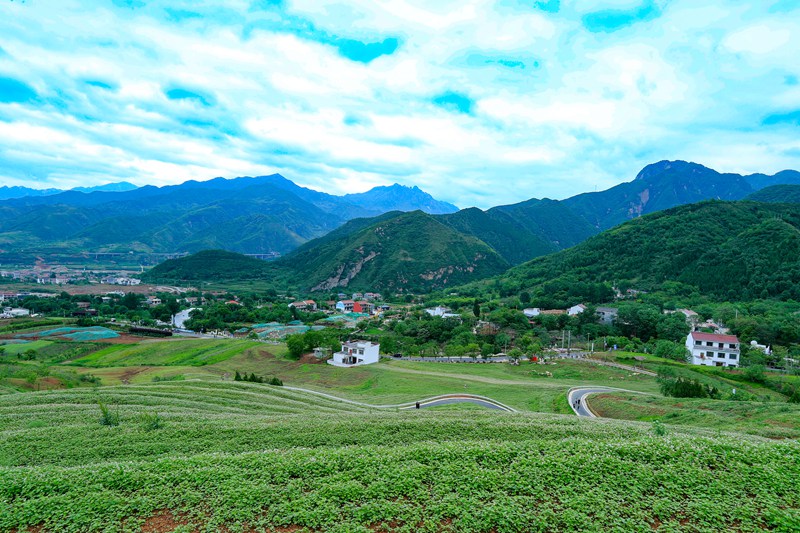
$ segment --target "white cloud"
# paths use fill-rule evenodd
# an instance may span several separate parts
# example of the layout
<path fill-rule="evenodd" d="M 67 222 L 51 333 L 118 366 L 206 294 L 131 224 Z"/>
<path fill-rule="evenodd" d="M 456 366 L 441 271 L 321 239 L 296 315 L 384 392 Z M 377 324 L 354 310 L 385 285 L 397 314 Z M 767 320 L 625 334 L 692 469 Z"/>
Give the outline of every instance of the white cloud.
<path fill-rule="evenodd" d="M 659 2 L 661 17 L 621 32 L 593 34 L 582 27 L 581 15 L 601 9 L 632 9 L 643 3 L 632 0 L 562 2 L 558 15 L 524 7 L 502 8 L 493 0 L 430 2 L 406 0 L 292 0 L 284 13 L 250 12 L 248 2 L 150 2 L 144 9 L 115 9 L 107 3 L 73 0 L 56 3 L 12 3 L 3 7 L 10 16 L 0 19 L 0 75 L 24 81 L 39 93 L 35 101 L 0 105 L 0 174 L 8 182 L 38 180 L 43 184 L 89 185 L 117 179 L 156 184 L 278 171 L 299 183 L 332 192 L 354 192 L 395 182 L 418 186 L 458 205 L 488 206 L 544 196 L 559 198 L 631 179 L 643 165 L 664 158 L 685 158 L 726 169 L 773 170 L 800 165 L 791 128 L 762 129 L 764 116 L 795 111 L 800 105 L 800 87 L 784 81 L 799 76 L 800 21 L 770 13 L 762 6 L 722 0 L 700 4 L 689 0 Z M 332 43 L 339 37 L 375 43 L 391 36 L 400 40 L 398 51 L 365 64 L 344 58 Z M 433 106 L 432 99 L 448 90 L 473 99 L 473 114 L 455 113 Z M 203 17 L 176 23 L 165 16 L 165 7 L 198 11 Z M 170 100 L 164 92 L 176 88 L 201 94 L 211 105 L 194 100 Z M 86 86 L 87 79 L 111 84 L 111 89 Z"/>

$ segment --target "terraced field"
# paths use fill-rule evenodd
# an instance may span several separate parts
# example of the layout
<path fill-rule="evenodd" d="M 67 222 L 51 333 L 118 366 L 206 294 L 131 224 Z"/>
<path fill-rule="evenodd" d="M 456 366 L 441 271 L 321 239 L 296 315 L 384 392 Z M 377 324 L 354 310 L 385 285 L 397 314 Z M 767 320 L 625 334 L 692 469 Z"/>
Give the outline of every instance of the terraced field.
<path fill-rule="evenodd" d="M 404 412 L 386 411 L 266 385 L 227 382 L 189 381 L 0 395 L 0 531 L 171 531 L 290 531 L 652 531 L 794 531 L 800 528 L 800 446 L 796 443 L 668 426 L 665 432 L 647 423 L 589 420 L 557 415 L 518 414 L 449 408 Z M 106 419 L 119 425 L 101 425 L 100 401 L 110 408 Z"/>

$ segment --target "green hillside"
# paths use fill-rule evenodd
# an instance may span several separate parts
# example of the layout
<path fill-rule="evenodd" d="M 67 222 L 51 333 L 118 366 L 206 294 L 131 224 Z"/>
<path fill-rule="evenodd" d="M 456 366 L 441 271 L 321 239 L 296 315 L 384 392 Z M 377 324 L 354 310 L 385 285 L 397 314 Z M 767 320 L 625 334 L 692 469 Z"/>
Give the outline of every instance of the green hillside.
<path fill-rule="evenodd" d="M 759 202 L 776 203 L 800 203 L 800 185 L 776 185 L 764 188 L 749 195 L 746 200 Z"/>
<path fill-rule="evenodd" d="M 556 246 L 544 239 L 533 234 L 522 224 L 506 213 L 491 210 L 486 212 L 476 208 L 468 208 L 456 213 L 439 217 L 442 222 L 467 235 L 471 235 L 481 240 L 490 246 L 507 261 L 511 264 L 516 264 L 559 250 Z"/>
<path fill-rule="evenodd" d="M 800 450 L 795 443 L 667 426 L 660 434 L 649 424 L 600 420 L 579 420 L 572 416 L 515 414 L 472 410 L 433 409 L 401 412 L 357 405 L 281 388 L 239 382 L 181 382 L 0 395 L 0 531 L 137 531 L 460 532 L 582 531 L 793 531 L 800 525 Z M 109 414 L 102 417 L 98 401 L 106 406 Z"/>
<path fill-rule="evenodd" d="M 508 267 L 508 263 L 486 244 L 475 238 L 458 232 L 430 215 L 417 211 L 380 221 L 353 233 L 346 232 L 338 238 L 328 238 L 313 242 L 294 252 L 279 262 L 280 266 L 288 271 L 291 279 L 313 291 L 326 291 L 341 287 L 420 291 L 463 283 L 500 273 Z"/>
<path fill-rule="evenodd" d="M 534 260 L 511 270 L 497 281 L 505 292 L 531 291 L 535 294 L 563 295 L 578 287 L 585 292 L 574 296 L 602 302 L 602 297 L 593 300 L 591 293 L 600 284 L 624 284 L 642 289 L 653 289 L 668 281 L 685 283 L 706 295 L 734 301 L 765 297 L 800 300 L 800 232 L 800 206 L 748 203 L 717 202 L 711 201 L 679 207 L 635 219 L 594 237 L 573 248 Z"/>
<path fill-rule="evenodd" d="M 271 279 L 275 274 L 275 268 L 271 263 L 236 253 L 223 250 L 206 250 L 182 258 L 167 260 L 142 275 L 143 281 L 156 283 L 167 281 L 213 281 L 263 279 Z"/>

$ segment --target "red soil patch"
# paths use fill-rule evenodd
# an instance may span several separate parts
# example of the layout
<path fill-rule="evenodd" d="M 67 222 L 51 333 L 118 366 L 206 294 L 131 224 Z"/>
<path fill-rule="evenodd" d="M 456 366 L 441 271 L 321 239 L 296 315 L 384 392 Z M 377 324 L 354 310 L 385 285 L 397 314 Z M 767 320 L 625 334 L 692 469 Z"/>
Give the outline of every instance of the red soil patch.
<path fill-rule="evenodd" d="M 188 525 L 188 520 L 180 516 L 176 517 L 173 513 L 168 510 L 162 510 L 147 519 L 146 519 L 141 529 L 142 533 L 170 533 L 180 526 Z"/>
<path fill-rule="evenodd" d="M 321 364 L 326 362 L 318 358 L 312 354 L 304 354 L 298 361 L 299 363 L 304 364 Z"/>

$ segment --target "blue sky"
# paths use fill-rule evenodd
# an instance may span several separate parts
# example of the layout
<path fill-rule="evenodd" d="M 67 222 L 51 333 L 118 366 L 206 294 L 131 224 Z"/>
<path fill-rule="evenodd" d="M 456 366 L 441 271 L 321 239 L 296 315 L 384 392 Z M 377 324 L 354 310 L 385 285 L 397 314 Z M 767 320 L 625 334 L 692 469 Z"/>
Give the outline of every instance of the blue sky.
<path fill-rule="evenodd" d="M 800 165 L 800 0 L 751 2 L 640 0 L 437 0 L 237 0 L 196 2 L 185 0 L 0 0 L 0 184 L 66 188 L 125 180 L 144 185 L 278 172 L 302 185 L 335 193 L 357 192 L 394 182 L 416 186 L 460 206 L 486 207 L 537 197 L 562 198 L 631 180 L 644 165 L 664 159 L 690 159 L 724 172 L 771 172 Z"/>

